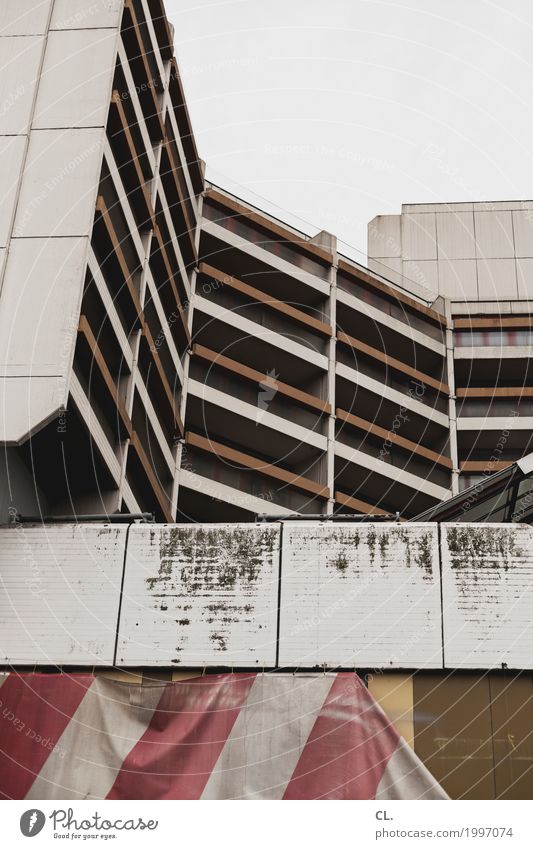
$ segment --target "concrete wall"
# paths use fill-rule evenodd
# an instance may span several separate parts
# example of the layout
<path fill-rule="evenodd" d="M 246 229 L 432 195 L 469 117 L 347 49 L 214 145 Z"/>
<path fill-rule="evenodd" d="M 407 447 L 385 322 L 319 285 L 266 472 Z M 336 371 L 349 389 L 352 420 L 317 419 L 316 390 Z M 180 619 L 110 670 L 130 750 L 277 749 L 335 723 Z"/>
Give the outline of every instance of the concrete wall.
<path fill-rule="evenodd" d="M 5 0 L 0 11 L 0 47 L 4 61 L 0 89 L 0 179 L 3 191 L 0 219 L 0 441 L 17 444 L 56 415 L 66 400 L 84 280 L 88 242 L 91 233 L 115 59 L 122 4 L 115 2 L 85 2 Z"/>
<path fill-rule="evenodd" d="M 533 559 L 533 529 L 527 525 L 447 525 L 323 523 L 308 522 L 226 525 L 133 525 L 128 532 L 125 526 L 21 525 L 0 529 L 0 655 L 11 664 L 70 664 L 160 667 L 334 668 L 385 669 L 533 669 L 533 626 L 530 618 Z"/>
<path fill-rule="evenodd" d="M 530 298 L 533 294 L 533 202 L 529 201 L 510 202 L 403 205 L 401 215 L 376 216 L 368 225 L 368 249 L 369 267 L 408 288 L 419 294 L 422 286 L 431 300 L 431 293 L 458 300 L 509 298 Z"/>

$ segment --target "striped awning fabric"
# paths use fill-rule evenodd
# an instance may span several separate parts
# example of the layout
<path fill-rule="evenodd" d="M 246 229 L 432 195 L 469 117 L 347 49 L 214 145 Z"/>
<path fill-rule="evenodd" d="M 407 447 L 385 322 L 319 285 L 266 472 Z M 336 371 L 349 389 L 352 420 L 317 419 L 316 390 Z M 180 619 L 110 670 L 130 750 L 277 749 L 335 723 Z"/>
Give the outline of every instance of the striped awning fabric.
<path fill-rule="evenodd" d="M 234 674 L 206 675 L 169 683 L 141 684 L 126 683 L 88 674 L 21 674 L 13 672 L 0 678 L 0 796 L 10 799 L 446 799 L 446 794 L 397 732 L 359 678 L 351 673 L 325 674 Z"/>

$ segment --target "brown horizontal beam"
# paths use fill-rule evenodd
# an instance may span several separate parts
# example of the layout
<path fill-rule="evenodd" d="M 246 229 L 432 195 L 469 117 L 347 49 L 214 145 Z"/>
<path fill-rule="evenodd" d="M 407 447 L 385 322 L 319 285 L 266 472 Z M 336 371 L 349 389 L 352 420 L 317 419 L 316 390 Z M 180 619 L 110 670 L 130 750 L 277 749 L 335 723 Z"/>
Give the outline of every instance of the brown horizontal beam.
<path fill-rule="evenodd" d="M 302 476 L 297 475 L 274 465 L 197 434 L 187 431 L 185 438 L 186 443 L 201 450 L 213 454 L 264 475 L 280 481 L 308 493 L 325 498 L 329 498 L 329 488 L 321 485 Z"/>
<path fill-rule="evenodd" d="M 325 323 L 290 305 L 271 296 L 204 262 L 199 264 L 199 272 L 208 276 L 260 303 L 296 321 L 329 338 L 332 334 L 332 327 Z"/>
<path fill-rule="evenodd" d="M 384 428 L 341 409 L 337 409 L 336 414 L 338 419 L 366 433 L 369 433 L 382 439 L 390 442 L 407 451 L 448 469 L 452 469 L 453 465 L 451 459 L 431 450 L 392 431 L 388 431 Z"/>
<path fill-rule="evenodd" d="M 151 200 L 140 164 L 139 159 L 135 145 L 123 106 L 122 100 L 118 91 L 114 90 L 112 94 L 111 103 L 112 107 L 116 112 L 121 128 L 129 150 L 130 158 L 130 162 L 135 169 L 138 182 L 144 204 L 146 216 L 150 225 L 153 226 L 154 213 Z"/>
<path fill-rule="evenodd" d="M 339 270 L 347 274 L 355 281 L 363 283 L 384 295 L 390 299 L 403 304 L 413 310 L 420 313 L 443 328 L 446 328 L 447 322 L 446 317 L 435 310 L 425 305 L 421 304 L 409 296 L 378 279 L 374 277 L 371 273 L 352 265 L 348 262 L 341 259 L 338 266 Z"/>
<path fill-rule="evenodd" d="M 496 316 L 477 317 L 467 318 L 457 318 L 453 320 L 454 329 L 475 329 L 524 328 L 526 329 L 533 328 L 533 316 L 514 316 L 510 317 Z"/>
<path fill-rule="evenodd" d="M 326 265 L 333 265 L 333 254 L 288 230 L 234 199 L 230 198 L 214 189 L 209 189 L 206 193 L 206 198 L 238 215 L 242 216 L 255 224 L 268 233 L 280 239 L 304 253 L 309 254 L 312 258 L 317 259 Z"/>
<path fill-rule="evenodd" d="M 455 390 L 458 398 L 466 397 L 479 398 L 492 398 L 505 397 L 510 398 L 533 397 L 533 387 L 459 387 Z"/>
<path fill-rule="evenodd" d="M 112 249 L 118 263 L 127 289 L 137 314 L 142 319 L 142 310 L 138 295 L 133 284 L 132 276 L 119 240 L 112 222 L 110 213 L 104 199 L 101 195 L 97 197 L 96 208 L 96 213 L 100 215 L 102 221 L 105 227 L 110 241 L 112 245 Z"/>
<path fill-rule="evenodd" d="M 132 431 L 130 444 L 134 449 L 140 461 L 155 496 L 161 509 L 162 514 L 167 522 L 173 522 L 174 519 L 170 509 L 169 500 L 159 482 L 153 468 L 136 432 Z"/>
<path fill-rule="evenodd" d="M 463 461 L 459 463 L 460 472 L 484 472 L 488 474 L 504 469 L 510 466 L 515 461 L 496 461 L 483 460 L 479 461 Z"/>
<path fill-rule="evenodd" d="M 242 364 L 199 344 L 193 344 L 193 354 L 236 374 L 256 384 L 268 385 L 270 378 L 266 374 Z M 280 381 L 270 383 L 277 392 L 290 398 L 297 403 L 320 413 L 331 414 L 331 408 L 330 404 L 314 396 Z"/>
<path fill-rule="evenodd" d="M 397 371 L 401 372 L 431 387 L 444 394 L 449 394 L 449 387 L 445 384 L 430 376 L 425 374 L 414 368 L 360 341 L 342 331 L 338 331 L 337 336 L 338 341 L 349 346 L 353 349 L 374 359 Z"/>
<path fill-rule="evenodd" d="M 353 509 L 358 512 L 366 514 L 389 515 L 388 511 L 386 511 L 360 499 L 348 495 L 340 491 L 335 491 L 335 502 Z"/>
<path fill-rule="evenodd" d="M 123 400 L 120 395 L 116 384 L 111 374 L 94 335 L 86 316 L 82 314 L 79 320 L 78 333 L 83 335 L 90 350 L 92 358 L 98 369 L 119 415 L 125 431 L 128 436 L 131 434 L 132 424 L 130 419 L 126 411 Z"/>

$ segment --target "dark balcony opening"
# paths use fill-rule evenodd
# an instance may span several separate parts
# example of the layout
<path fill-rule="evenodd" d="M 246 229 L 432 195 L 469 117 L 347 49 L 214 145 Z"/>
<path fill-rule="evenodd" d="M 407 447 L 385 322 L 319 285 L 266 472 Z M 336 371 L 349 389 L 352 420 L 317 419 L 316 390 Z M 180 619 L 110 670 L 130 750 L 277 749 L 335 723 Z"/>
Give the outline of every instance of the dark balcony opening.
<path fill-rule="evenodd" d="M 336 430 L 336 439 L 341 443 L 360 451 L 369 457 L 369 466 L 371 466 L 373 458 L 410 473 L 444 488 L 449 488 L 451 484 L 451 469 L 447 469 L 432 459 L 425 457 L 414 449 L 410 449 L 393 442 L 395 435 L 392 431 L 384 437 L 357 429 L 341 421 L 337 421 Z"/>
<path fill-rule="evenodd" d="M 389 512 L 398 510 L 403 518 L 410 518 L 438 503 L 438 499 L 379 474 L 372 470 L 371 462 L 364 468 L 337 457 L 335 461 L 335 490 L 339 490 L 350 497 L 362 500 L 369 504 Z"/>
<path fill-rule="evenodd" d="M 337 284 L 339 288 L 353 295 L 359 299 L 406 324 L 407 328 L 411 327 L 420 331 L 445 345 L 445 328 L 428 317 L 402 299 L 400 292 L 397 297 L 392 286 L 386 290 L 379 280 L 373 285 L 362 277 L 355 278 L 338 270 L 337 277 Z M 365 268 L 364 274 L 372 276 Z"/>
<path fill-rule="evenodd" d="M 145 144 L 144 138 L 138 123 L 135 109 L 132 102 L 132 94 L 130 91 L 119 59 L 117 57 L 117 61 L 113 83 L 113 90 L 117 92 L 126 121 L 127 126 L 132 137 L 134 148 L 137 154 L 140 167 L 146 181 L 148 182 L 153 179 L 153 170 Z"/>
<path fill-rule="evenodd" d="M 200 259 L 222 271 L 283 302 L 292 305 L 305 312 L 312 317 L 321 321 L 327 321 L 326 302 L 329 292 L 322 291 L 322 287 L 313 287 L 280 271 L 246 252 L 248 242 L 242 239 L 242 249 L 229 245 L 221 239 L 202 231 L 200 243 Z"/>
<path fill-rule="evenodd" d="M 136 89 L 151 139 L 154 144 L 160 141 L 163 135 L 163 128 L 160 110 L 159 95 L 163 88 L 153 53 L 153 48 L 146 34 L 145 21 L 143 30 L 143 18 L 141 5 L 131 0 L 126 0 L 123 16 L 121 35 L 127 55 Z M 141 20 L 137 16 L 137 12 L 141 14 Z"/>
<path fill-rule="evenodd" d="M 20 452 L 33 478 L 36 488 L 43 492 L 48 502 L 47 507 L 52 515 L 73 515 L 83 513 L 99 513 L 114 512 L 119 504 L 115 500 L 118 487 L 96 442 L 91 436 L 86 418 L 79 411 L 70 397 L 66 407 L 58 412 L 57 418 L 36 434 L 21 447 Z M 99 411 L 94 411 L 94 420 L 99 418 Z"/>
<path fill-rule="evenodd" d="M 441 424 L 431 419 L 432 409 L 428 406 L 427 417 L 421 415 L 388 399 L 384 395 L 373 392 L 344 378 L 337 377 L 336 386 L 336 407 L 365 419 L 388 431 L 395 433 L 434 451 L 448 455 L 447 445 L 449 436 L 447 424 Z M 414 392 L 412 397 L 417 398 Z"/>
<path fill-rule="evenodd" d="M 223 503 L 232 505 L 248 512 L 255 512 L 255 506 L 252 499 L 260 499 L 265 502 L 265 512 L 270 503 L 284 507 L 289 512 L 298 512 L 310 514 L 325 513 L 325 499 L 303 492 L 291 485 L 272 478 L 255 470 L 243 467 L 219 457 L 215 453 L 202 451 L 185 444 L 182 459 L 181 468 L 192 474 L 192 483 L 185 486 L 194 486 L 194 491 L 200 490 L 211 503 L 211 513 L 206 515 L 206 521 L 213 521 L 219 497 L 217 483 L 230 488 L 235 492 L 225 494 Z M 182 512 L 187 513 L 187 500 L 190 489 L 180 487 L 180 504 Z"/>
<path fill-rule="evenodd" d="M 437 351 L 433 350 L 413 339 L 409 332 L 411 328 L 406 324 L 405 331 L 401 333 L 387 325 L 386 318 L 384 323 L 378 322 L 367 316 L 338 301 L 337 306 L 337 329 L 378 350 L 386 355 L 441 381 L 446 381 L 446 358 Z"/>
<path fill-rule="evenodd" d="M 203 213 L 204 217 L 240 237 L 245 241 L 252 243 L 294 265 L 301 270 L 325 280 L 329 279 L 330 265 L 319 261 L 310 256 L 290 239 L 285 239 L 272 233 L 267 226 L 263 226 L 245 214 L 239 214 L 216 202 L 211 199 L 206 199 L 203 206 Z M 250 210 L 250 215 L 255 214 Z M 306 239 L 302 237 L 302 243 Z"/>
<path fill-rule="evenodd" d="M 432 409 L 447 415 L 448 410 L 448 399 L 446 395 L 437 392 L 435 388 L 424 381 L 423 377 L 412 376 L 388 365 L 363 352 L 355 350 L 348 345 L 337 343 L 337 362 L 373 379 L 383 386 L 387 386 L 428 406 L 428 416 Z"/>
<path fill-rule="evenodd" d="M 225 320 L 212 317 L 202 311 L 199 299 L 194 313 L 193 342 L 212 348 L 228 357 L 263 373 L 277 375 L 277 379 L 322 399 L 326 386 L 327 373 L 317 365 L 282 348 L 269 343 L 266 338 L 261 338 L 261 327 L 253 336 L 232 325 L 230 316 Z"/>
<path fill-rule="evenodd" d="M 121 346 L 108 313 L 95 283 L 89 271 L 87 272 L 81 310 L 81 314 L 86 316 L 111 375 L 119 383 L 130 374 L 129 368 L 123 354 Z"/>

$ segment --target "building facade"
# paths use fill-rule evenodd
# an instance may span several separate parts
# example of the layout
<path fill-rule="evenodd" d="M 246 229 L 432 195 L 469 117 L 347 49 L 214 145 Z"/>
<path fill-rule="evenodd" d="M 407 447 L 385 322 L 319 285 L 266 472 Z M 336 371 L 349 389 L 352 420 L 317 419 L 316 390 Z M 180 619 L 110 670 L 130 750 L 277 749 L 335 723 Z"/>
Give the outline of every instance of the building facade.
<path fill-rule="evenodd" d="M 449 330 L 450 420 L 451 450 L 460 490 L 479 482 L 489 473 L 502 468 L 531 451 L 530 437 L 533 420 L 531 356 L 533 303 L 533 203 L 529 201 L 511 202 L 403 205 L 401 215 L 377 216 L 368 226 L 369 264 L 405 286 L 409 281 L 428 297 L 444 297 Z"/>
<path fill-rule="evenodd" d="M 333 234 L 304 234 L 204 179 L 172 46 L 172 35 L 161 0 L 4 0 L 0 9 L 0 45 L 4 58 L 0 103 L 0 177 L 5 192 L 0 214 L 0 524 L 21 514 L 47 517 L 153 513 L 159 525 L 13 523 L 0 529 L 2 654 L 5 670 L 99 668 L 98 678 L 121 677 L 133 684 L 198 676 L 207 668 L 348 670 L 364 678 L 371 693 L 450 795 L 459 798 L 529 798 L 532 761 L 529 706 L 533 693 L 530 606 L 533 541 L 526 525 L 493 529 L 380 522 L 385 518 L 412 519 L 529 452 L 533 419 L 533 377 L 529 363 L 532 321 L 530 204 L 405 207 L 400 216 L 381 216 L 369 225 L 369 268 L 339 253 Z M 513 483 L 515 521 L 530 522 L 531 498 Z M 381 523 L 312 522 L 314 517 L 357 513 Z M 258 515 L 301 514 L 311 521 L 250 523 Z"/>
<path fill-rule="evenodd" d="M 48 0 L 35 14 L 30 2 L 3 4 L 0 22 L 8 69 L 5 79 L 6 107 L 0 117 L 2 179 L 6 188 L 1 225 L 0 367 L 3 514 L 63 515 L 150 511 L 161 521 L 248 521 L 256 515 L 359 513 L 413 517 L 528 451 L 533 416 L 529 349 L 531 316 L 526 287 L 517 281 L 528 267 L 528 209 L 464 210 L 408 207 L 399 217 L 383 216 L 371 224 L 369 269 L 338 253 L 335 237 L 322 231 L 311 238 L 204 180 L 163 7 L 159 0 L 120 0 L 87 4 Z M 483 274 L 497 278 L 513 266 L 515 284 L 490 292 Z M 447 280 L 465 274 L 455 289 Z M 468 283 L 473 268 L 479 284 Z"/>

